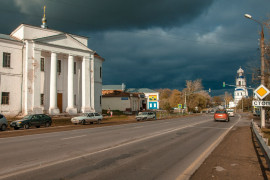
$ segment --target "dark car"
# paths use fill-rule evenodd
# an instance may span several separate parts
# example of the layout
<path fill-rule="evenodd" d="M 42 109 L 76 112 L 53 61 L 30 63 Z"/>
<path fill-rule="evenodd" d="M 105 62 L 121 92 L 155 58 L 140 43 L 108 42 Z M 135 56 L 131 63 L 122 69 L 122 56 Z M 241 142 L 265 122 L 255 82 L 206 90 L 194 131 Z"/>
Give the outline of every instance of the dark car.
<path fill-rule="evenodd" d="M 4 115 L 0 114 L 0 129 L 1 131 L 5 131 L 7 129 L 8 123 Z"/>
<path fill-rule="evenodd" d="M 214 121 L 225 121 L 229 122 L 230 121 L 229 116 L 226 110 L 217 110 L 214 115 Z"/>
<path fill-rule="evenodd" d="M 44 114 L 35 114 L 31 115 L 28 115 L 23 118 L 24 119 L 13 121 L 10 123 L 10 127 L 12 127 L 16 130 L 20 128 L 28 129 L 33 126 L 37 127 L 38 129 L 41 125 L 42 126 L 48 127 L 51 126 L 52 121 L 51 117 Z"/>

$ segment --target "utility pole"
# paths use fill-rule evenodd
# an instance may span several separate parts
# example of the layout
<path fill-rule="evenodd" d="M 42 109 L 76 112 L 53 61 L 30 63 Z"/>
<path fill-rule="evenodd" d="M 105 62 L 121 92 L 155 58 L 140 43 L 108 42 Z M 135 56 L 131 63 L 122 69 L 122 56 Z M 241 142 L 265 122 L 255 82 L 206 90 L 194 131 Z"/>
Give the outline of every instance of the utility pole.
<path fill-rule="evenodd" d="M 247 14 L 245 14 L 245 17 L 254 21 L 258 23 L 259 25 L 260 23 L 261 29 L 261 36 L 260 41 L 261 57 L 261 84 L 264 85 L 265 85 L 265 62 L 264 58 L 265 52 L 264 42 L 264 38 L 263 23 L 262 23 L 259 21 L 255 19 L 253 19 L 251 15 Z M 264 128 L 265 126 L 265 111 L 264 107 L 261 107 L 261 128 Z"/>

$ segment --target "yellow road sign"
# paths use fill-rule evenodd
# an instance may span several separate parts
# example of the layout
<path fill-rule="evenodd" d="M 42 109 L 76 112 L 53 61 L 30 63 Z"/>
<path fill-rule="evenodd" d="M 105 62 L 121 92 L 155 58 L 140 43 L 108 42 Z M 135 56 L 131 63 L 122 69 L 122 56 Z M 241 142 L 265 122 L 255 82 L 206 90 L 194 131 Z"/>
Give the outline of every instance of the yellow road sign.
<path fill-rule="evenodd" d="M 264 85 L 261 85 L 254 91 L 257 96 L 261 99 L 265 98 L 270 92 Z"/>

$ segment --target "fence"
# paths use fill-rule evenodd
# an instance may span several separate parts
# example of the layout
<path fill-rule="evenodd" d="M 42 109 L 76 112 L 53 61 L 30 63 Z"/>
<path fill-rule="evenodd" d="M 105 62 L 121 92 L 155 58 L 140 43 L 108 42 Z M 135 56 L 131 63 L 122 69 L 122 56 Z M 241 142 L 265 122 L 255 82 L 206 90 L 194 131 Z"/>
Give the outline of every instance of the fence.
<path fill-rule="evenodd" d="M 268 168 L 270 168 L 270 147 L 268 145 L 268 138 L 263 138 L 263 133 L 262 133 L 260 128 L 258 127 L 257 123 L 255 123 L 252 119 L 251 126 L 257 140 L 258 141 L 261 148 L 263 152 L 265 157 L 268 164 Z"/>

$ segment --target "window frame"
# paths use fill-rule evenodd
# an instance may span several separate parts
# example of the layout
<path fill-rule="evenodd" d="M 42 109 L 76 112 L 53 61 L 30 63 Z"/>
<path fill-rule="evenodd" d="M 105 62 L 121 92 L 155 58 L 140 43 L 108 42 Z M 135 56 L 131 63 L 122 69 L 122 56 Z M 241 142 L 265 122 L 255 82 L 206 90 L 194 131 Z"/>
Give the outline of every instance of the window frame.
<path fill-rule="evenodd" d="M 45 58 L 40 58 L 40 71 L 43 72 L 45 71 Z"/>
<path fill-rule="evenodd" d="M 9 68 L 12 66 L 10 65 L 11 63 L 10 64 L 11 58 L 11 53 L 5 52 L 3 52 L 3 59 L 2 66 L 5 68 Z"/>
<path fill-rule="evenodd" d="M 11 92 L 2 92 L 1 95 L 1 104 L 4 105 L 9 105 L 10 93 Z M 5 96 L 4 93 L 7 93 Z"/>
<path fill-rule="evenodd" d="M 62 65 L 61 60 L 57 60 L 57 71 L 60 76 L 61 72 L 61 63 Z"/>

